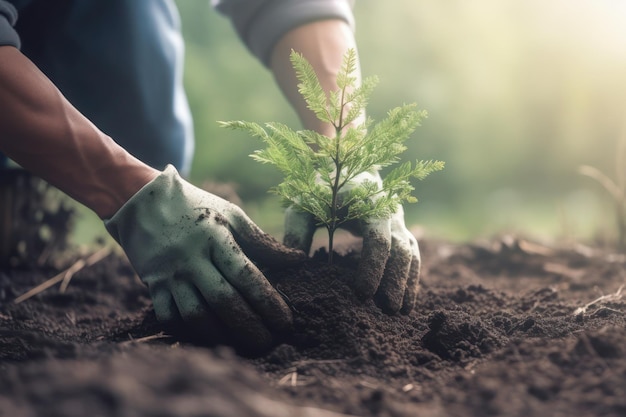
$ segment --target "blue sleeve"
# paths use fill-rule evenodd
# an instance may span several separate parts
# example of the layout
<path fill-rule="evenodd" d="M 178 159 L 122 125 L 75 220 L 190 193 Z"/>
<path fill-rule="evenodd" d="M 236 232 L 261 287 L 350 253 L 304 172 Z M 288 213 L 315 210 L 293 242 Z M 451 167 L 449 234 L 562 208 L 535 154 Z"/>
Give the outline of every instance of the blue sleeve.
<path fill-rule="evenodd" d="M 342 19 L 354 29 L 354 17 L 352 11 L 353 0 L 212 0 L 214 7 L 219 11 L 230 18 L 233 25 L 242 40 L 251 52 L 265 65 L 269 65 L 269 60 L 273 47 L 286 32 L 301 25 L 318 20 L 331 19 Z"/>
<path fill-rule="evenodd" d="M 0 0 L 0 46 L 14 46 L 18 48 L 20 47 L 20 41 L 17 33 L 13 27 L 17 19 L 17 12 L 14 6 L 6 1 Z"/>

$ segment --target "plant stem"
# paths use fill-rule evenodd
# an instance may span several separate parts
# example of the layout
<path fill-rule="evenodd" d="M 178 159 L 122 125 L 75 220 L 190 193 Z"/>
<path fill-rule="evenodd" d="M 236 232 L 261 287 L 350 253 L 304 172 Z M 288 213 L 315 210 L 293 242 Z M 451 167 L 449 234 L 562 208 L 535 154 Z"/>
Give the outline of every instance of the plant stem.
<path fill-rule="evenodd" d="M 333 158 L 335 166 L 335 176 L 332 187 L 332 195 L 330 212 L 331 216 L 331 220 L 328 226 L 329 246 L 328 263 L 332 265 L 333 257 L 333 243 L 334 233 L 337 227 L 337 215 L 338 211 L 337 207 L 338 203 L 338 197 L 340 185 L 340 177 L 342 166 L 340 159 L 340 141 L 342 129 L 341 120 L 341 115 L 340 118 L 340 122 L 335 128 L 335 154 Z"/>
<path fill-rule="evenodd" d="M 339 184 L 339 177 L 341 166 L 336 159 L 335 163 L 336 167 L 336 172 L 332 189 L 332 197 L 330 215 L 331 213 L 331 221 L 328 227 L 329 241 L 329 254 L 328 263 L 332 265 L 333 243 L 333 238 L 337 225 L 337 212 Z"/>
<path fill-rule="evenodd" d="M 333 249 L 334 233 L 335 230 L 333 228 L 332 231 L 330 226 L 328 227 L 329 245 L 328 259 L 328 263 L 330 266 L 333 262 Z"/>

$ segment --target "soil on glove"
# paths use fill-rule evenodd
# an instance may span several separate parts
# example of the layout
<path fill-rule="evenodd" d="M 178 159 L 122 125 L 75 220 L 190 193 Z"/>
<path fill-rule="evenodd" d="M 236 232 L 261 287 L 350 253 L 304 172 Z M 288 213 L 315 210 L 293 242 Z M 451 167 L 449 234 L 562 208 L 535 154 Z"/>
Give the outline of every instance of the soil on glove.
<path fill-rule="evenodd" d="M 457 245 L 431 241 L 420 241 L 422 253 L 422 285 L 415 311 L 408 316 L 383 314 L 372 302 L 358 302 L 347 284 L 355 278 L 358 256 L 349 252 L 328 266 L 323 251 L 299 266 L 263 270 L 288 299 L 295 316 L 294 333 L 258 357 L 241 356 L 231 348 L 200 346 L 170 335 L 155 321 L 148 294 L 123 257 L 113 254 L 75 273 L 64 292 L 55 285 L 18 305 L 14 299 L 62 270 L 51 266 L 4 269 L 0 275 L 0 416 L 238 416 L 293 416 L 328 417 L 340 414 L 362 416 L 626 416 L 626 302 L 620 290 L 626 281 L 626 258 L 580 245 L 555 246 L 509 237 L 487 242 Z M 65 268 L 83 256 L 66 262 Z"/>

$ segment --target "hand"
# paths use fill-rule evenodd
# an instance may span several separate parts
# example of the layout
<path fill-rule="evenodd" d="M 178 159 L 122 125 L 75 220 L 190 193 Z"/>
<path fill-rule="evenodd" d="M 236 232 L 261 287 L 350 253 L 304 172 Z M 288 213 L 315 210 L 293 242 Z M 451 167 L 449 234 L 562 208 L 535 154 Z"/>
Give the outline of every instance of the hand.
<path fill-rule="evenodd" d="M 157 318 L 165 323 L 175 323 L 182 320 L 197 330 L 220 337 L 220 329 L 226 328 L 236 342 L 261 349 L 271 346 L 273 332 L 284 332 L 290 328 L 292 321 L 291 310 L 247 255 L 268 265 L 294 263 L 304 259 L 305 255 L 299 251 L 284 247 L 257 227 L 238 206 L 193 186 L 180 177 L 174 167 L 169 166 L 136 194 L 110 219 L 104 222 L 108 230 L 126 252 L 131 263 L 142 280 L 148 286 Z"/>
<path fill-rule="evenodd" d="M 415 238 L 405 226 L 403 209 L 401 204 L 390 218 L 364 220 L 344 223 L 341 227 L 363 238 L 363 247 L 357 274 L 353 287 L 357 295 L 363 299 L 373 298 L 386 313 L 396 313 L 409 314 L 414 308 L 419 287 L 420 255 L 418 244 Z M 308 253 L 316 227 L 316 221 L 313 216 L 290 207 L 286 210 L 284 242 L 287 246 L 300 249 Z M 365 172 L 358 176 L 341 191 L 347 193 L 351 187 L 363 181 L 375 182 L 380 186 L 382 181 L 378 173 Z"/>

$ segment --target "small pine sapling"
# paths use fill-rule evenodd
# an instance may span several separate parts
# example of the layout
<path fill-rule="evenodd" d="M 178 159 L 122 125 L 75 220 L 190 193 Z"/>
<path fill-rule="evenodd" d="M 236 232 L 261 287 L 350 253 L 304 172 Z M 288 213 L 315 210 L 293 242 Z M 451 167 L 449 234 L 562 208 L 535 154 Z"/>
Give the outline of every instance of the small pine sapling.
<path fill-rule="evenodd" d="M 375 173 L 380 169 L 399 162 L 399 154 L 406 150 L 403 143 L 417 127 L 426 115 L 425 111 L 418 111 L 414 103 L 392 109 L 385 119 L 375 124 L 370 118 L 360 123 L 370 96 L 378 81 L 376 77 L 367 78 L 357 86 L 357 51 L 350 49 L 344 55 L 341 68 L 336 79 L 338 89 L 326 95 L 312 67 L 301 54 L 292 51 L 290 58 L 299 82 L 299 92 L 319 120 L 334 127 L 335 137 L 324 136 L 312 130 L 295 131 L 283 124 L 274 122 L 266 123 L 264 127 L 256 123 L 243 121 L 220 122 L 220 126 L 245 131 L 267 144 L 265 148 L 254 152 L 251 157 L 259 162 L 273 164 L 284 174 L 284 181 L 271 190 L 281 197 L 283 205 L 311 214 L 328 232 L 329 263 L 332 263 L 334 232 L 344 223 L 355 219 L 382 218 L 391 216 L 402 202 L 417 202 L 411 193 L 414 189 L 409 180 L 413 178 L 422 179 L 432 172 L 443 169 L 444 162 L 431 160 L 418 160 L 415 165 L 405 162 L 389 172 L 384 179 L 381 186 L 371 181 L 366 181 L 346 187 L 357 175 L 367 171 Z"/>

